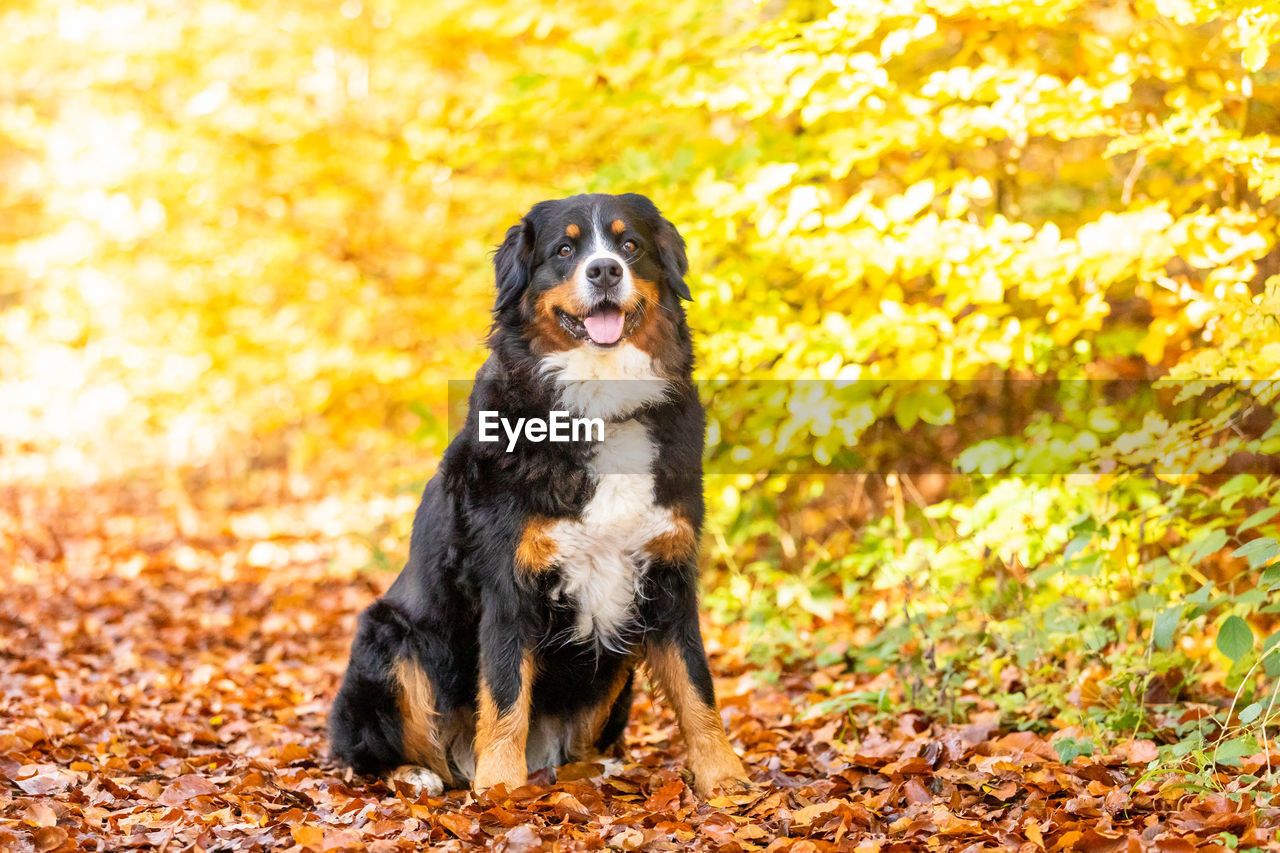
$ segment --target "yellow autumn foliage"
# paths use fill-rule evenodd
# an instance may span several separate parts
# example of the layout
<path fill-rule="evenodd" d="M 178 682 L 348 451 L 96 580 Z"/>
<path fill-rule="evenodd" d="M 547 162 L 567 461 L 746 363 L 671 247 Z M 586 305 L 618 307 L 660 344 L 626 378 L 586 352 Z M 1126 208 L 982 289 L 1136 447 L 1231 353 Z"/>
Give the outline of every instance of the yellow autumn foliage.
<path fill-rule="evenodd" d="M 1277 75 L 1267 48 L 1280 23 L 1262 3 L 801 3 L 786 11 L 721 4 L 547 5 L 344 3 L 266 9 L 250 3 L 58 2 L 5 11 L 5 97 L 0 114 L 6 229 L 1 242 L 7 443 L 93 443 L 97 423 L 163 448 L 169 461 L 199 461 L 229 435 L 256 436 L 290 427 L 328 435 L 395 434 L 412 402 L 443 406 L 442 381 L 467 376 L 477 363 L 490 295 L 486 250 L 532 200 L 579 190 L 639 190 L 652 194 L 691 238 L 699 298 L 693 309 L 705 377 L 933 378 L 958 380 L 1006 374 L 1105 377 L 1140 355 L 1149 376 L 1273 376 L 1280 365 L 1263 284 L 1276 269 Z"/>

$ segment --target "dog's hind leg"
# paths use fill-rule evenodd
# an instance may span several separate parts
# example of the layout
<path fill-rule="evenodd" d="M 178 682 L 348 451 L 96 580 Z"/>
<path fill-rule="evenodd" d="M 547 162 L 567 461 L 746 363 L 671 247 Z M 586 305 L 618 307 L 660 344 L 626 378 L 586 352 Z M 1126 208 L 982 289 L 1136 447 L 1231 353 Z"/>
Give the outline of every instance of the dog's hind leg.
<path fill-rule="evenodd" d="M 412 633 L 414 629 L 399 609 L 385 600 L 376 601 L 361 615 L 349 665 L 329 719 L 332 756 L 358 772 L 408 782 L 416 789 L 437 792 L 451 779 L 437 727 L 435 696 L 429 677 L 414 660 Z"/>
<path fill-rule="evenodd" d="M 439 795 L 450 776 L 447 753 L 443 740 L 434 690 L 429 677 L 419 664 L 410 657 L 401 657 L 395 662 L 394 675 L 399 688 L 398 699 L 402 722 L 402 749 L 409 763 L 395 769 L 388 777 L 388 782 L 403 781 L 410 785 L 417 794 L 426 791 L 433 796 Z"/>

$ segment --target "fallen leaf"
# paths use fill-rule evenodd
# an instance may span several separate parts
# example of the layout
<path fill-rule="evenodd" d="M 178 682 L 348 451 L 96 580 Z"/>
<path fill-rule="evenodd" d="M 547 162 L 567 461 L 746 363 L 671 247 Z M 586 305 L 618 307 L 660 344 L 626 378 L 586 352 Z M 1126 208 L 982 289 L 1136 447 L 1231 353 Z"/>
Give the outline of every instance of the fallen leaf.
<path fill-rule="evenodd" d="M 465 840 L 470 839 L 478 829 L 474 821 L 460 814 L 445 812 L 437 816 L 440 825 L 459 838 Z"/>
<path fill-rule="evenodd" d="M 609 846 L 613 847 L 626 851 L 633 851 L 639 848 L 644 843 L 645 839 L 644 834 L 637 829 L 631 828 L 616 834 L 609 839 Z"/>
<path fill-rule="evenodd" d="M 54 850 L 66 842 L 69 836 L 67 830 L 54 826 L 50 827 L 46 826 L 32 830 L 32 839 L 37 850 L 42 851 Z"/>
<path fill-rule="evenodd" d="M 324 831 L 321 827 L 312 825 L 296 825 L 291 828 L 290 832 L 292 837 L 299 845 L 318 851 L 324 851 Z"/>
<path fill-rule="evenodd" d="M 171 781 L 157 800 L 162 804 L 172 806 L 179 806 L 193 797 L 210 795 L 216 792 L 216 786 L 205 777 L 194 774 L 186 774 Z"/>
<path fill-rule="evenodd" d="M 933 796 L 923 784 L 917 779 L 908 779 L 904 787 L 904 793 L 908 802 L 918 804 L 922 804 L 932 802 Z"/>
<path fill-rule="evenodd" d="M 834 811 L 846 804 L 844 800 L 831 800 L 814 804 L 795 811 L 792 815 L 791 821 L 793 826 L 799 828 L 811 826 L 817 819 Z"/>
<path fill-rule="evenodd" d="M 17 780 L 17 785 L 25 792 L 32 795 L 46 795 L 64 791 L 72 785 L 77 779 L 75 774 L 50 765 L 39 766 L 31 775 Z"/>
<path fill-rule="evenodd" d="M 521 825 L 508 830 L 502 837 L 498 845 L 498 850 L 508 853 L 530 853 L 543 848 L 543 842 L 536 830 L 528 825 Z"/>
<path fill-rule="evenodd" d="M 1117 752 L 1123 752 L 1129 764 L 1147 764 L 1158 759 L 1159 755 L 1157 746 L 1152 740 L 1130 740 Z"/>
<path fill-rule="evenodd" d="M 604 764 L 580 762 L 561 766 L 557 771 L 556 777 L 559 782 L 575 781 L 594 778 L 600 776 L 604 773 Z"/>
<path fill-rule="evenodd" d="M 686 787 L 682 781 L 676 779 L 667 783 L 651 794 L 645 805 L 648 810 L 660 812 L 668 810 L 672 804 L 678 801 Z"/>
<path fill-rule="evenodd" d="M 57 825 L 57 816 L 53 809 L 44 801 L 34 801 L 26 808 L 26 822 L 36 827 L 50 827 Z"/>

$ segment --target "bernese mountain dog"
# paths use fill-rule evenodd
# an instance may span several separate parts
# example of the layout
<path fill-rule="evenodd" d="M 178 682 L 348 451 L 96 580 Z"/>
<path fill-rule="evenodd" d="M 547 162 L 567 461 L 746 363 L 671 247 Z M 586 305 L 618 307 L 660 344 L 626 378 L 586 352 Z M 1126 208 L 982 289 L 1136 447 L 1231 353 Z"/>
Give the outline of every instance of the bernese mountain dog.
<path fill-rule="evenodd" d="M 333 756 L 359 773 L 376 774 L 437 795 L 446 787 L 519 787 L 532 771 L 617 752 L 629 716 L 636 671 L 640 664 L 675 712 L 697 794 L 749 786 L 744 766 L 730 744 L 718 713 L 698 619 L 697 552 L 704 512 L 701 463 L 705 416 L 692 381 L 692 342 L 681 300 L 690 300 L 684 240 L 647 197 L 596 194 L 538 203 L 509 231 L 494 257 L 497 289 L 489 356 L 472 385 L 467 419 L 426 488 L 414 519 L 408 563 L 386 594 L 362 613 L 344 679 L 329 717 Z M 545 433 L 527 429 L 519 442 L 483 440 L 482 412 L 512 422 L 548 418 L 556 412 L 599 423 L 563 441 L 541 440 Z"/>

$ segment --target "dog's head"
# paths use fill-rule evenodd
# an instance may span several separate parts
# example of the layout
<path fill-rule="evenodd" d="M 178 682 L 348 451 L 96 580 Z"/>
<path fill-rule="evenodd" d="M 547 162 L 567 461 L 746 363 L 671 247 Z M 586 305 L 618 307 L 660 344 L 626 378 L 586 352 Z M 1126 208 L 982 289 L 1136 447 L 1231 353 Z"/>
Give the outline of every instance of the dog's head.
<path fill-rule="evenodd" d="M 527 340 L 535 357 L 581 349 L 587 354 L 633 345 L 659 360 L 687 334 L 679 301 L 692 298 L 684 277 L 688 269 L 684 240 L 647 197 L 635 194 L 613 195 L 595 194 L 538 203 L 509 231 L 494 257 L 498 292 L 494 310 L 496 326 L 520 332 Z"/>

